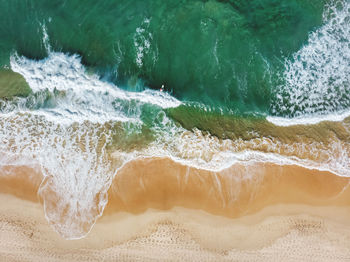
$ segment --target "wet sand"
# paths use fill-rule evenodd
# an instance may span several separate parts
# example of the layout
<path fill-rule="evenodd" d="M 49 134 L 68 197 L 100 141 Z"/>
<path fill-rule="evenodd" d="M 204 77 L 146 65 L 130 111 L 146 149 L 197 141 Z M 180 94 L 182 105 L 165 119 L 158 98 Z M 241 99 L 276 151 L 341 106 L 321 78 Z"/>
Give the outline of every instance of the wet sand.
<path fill-rule="evenodd" d="M 200 209 L 212 214 L 234 218 L 256 212 L 269 205 L 284 204 L 295 204 L 299 203 L 318 206 L 350 206 L 350 179 L 346 177 L 341 177 L 326 171 L 313 170 L 293 165 L 285 165 L 281 166 L 273 163 L 251 162 L 247 165 L 236 164 L 226 169 L 216 172 L 191 167 L 175 162 L 168 158 L 146 158 L 127 163 L 117 174 L 109 191 L 109 198 L 105 213 L 111 213 L 119 211 L 138 213 L 144 212 L 147 208 L 166 210 L 176 206 L 180 206 L 192 209 Z"/>
<path fill-rule="evenodd" d="M 325 172 L 294 166 L 281 166 L 265 163 L 256 163 L 249 166 L 236 165 L 220 172 L 212 172 L 188 167 L 168 159 L 158 158 L 137 160 L 126 165 L 117 174 L 109 191 L 109 201 L 104 212 L 88 235 L 81 240 L 65 240 L 54 231 L 45 218 L 43 207 L 36 193 L 40 185 L 42 177 L 35 167 L 3 167 L 0 176 L 0 261 L 350 261 L 350 198 L 349 179 Z"/>

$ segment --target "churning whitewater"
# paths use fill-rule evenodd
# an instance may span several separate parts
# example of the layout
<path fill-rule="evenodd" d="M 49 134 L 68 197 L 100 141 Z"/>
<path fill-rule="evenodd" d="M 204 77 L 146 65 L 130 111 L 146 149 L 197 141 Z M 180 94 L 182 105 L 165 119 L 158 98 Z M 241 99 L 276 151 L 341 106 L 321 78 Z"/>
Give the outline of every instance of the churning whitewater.
<path fill-rule="evenodd" d="M 275 114 L 293 117 L 292 121 L 281 118 L 271 117 L 267 118 L 274 123 L 283 125 L 316 123 L 325 120 L 340 121 L 350 115 L 349 109 L 350 105 L 350 29 L 350 2 L 343 3 L 343 8 L 328 6 L 323 16 L 325 23 L 321 28 L 310 34 L 308 43 L 292 56 L 292 60 L 287 60 L 283 77 L 284 80 L 283 85 L 277 87 L 276 94 L 276 99 L 272 105 L 272 112 Z"/>

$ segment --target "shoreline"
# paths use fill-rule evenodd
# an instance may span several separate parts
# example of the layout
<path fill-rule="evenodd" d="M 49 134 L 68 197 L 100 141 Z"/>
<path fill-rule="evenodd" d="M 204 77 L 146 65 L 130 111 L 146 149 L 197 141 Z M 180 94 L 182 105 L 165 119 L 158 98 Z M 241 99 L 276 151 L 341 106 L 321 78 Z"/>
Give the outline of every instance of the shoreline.
<path fill-rule="evenodd" d="M 239 165 L 218 172 L 202 170 L 175 162 L 168 158 L 140 159 L 127 163 L 116 175 L 108 192 L 108 202 L 103 212 L 91 230 L 84 238 L 76 240 L 66 240 L 56 233 L 45 217 L 44 206 L 46 197 L 50 199 L 50 195 L 37 194 L 43 177 L 36 167 L 14 166 L 2 167 L 0 176 L 0 260 L 7 261 L 90 261 L 134 261 L 142 258 L 143 261 L 187 261 L 275 261 L 345 261 L 350 259 L 350 178 L 341 177 L 326 171 L 311 170 L 298 166 L 280 166 L 269 163 L 254 163 L 250 167 Z"/>
<path fill-rule="evenodd" d="M 116 212 L 126 212 L 138 214 L 150 209 L 168 210 L 179 205 L 185 208 L 202 210 L 212 214 L 231 218 L 235 218 L 257 212 L 267 206 L 282 204 L 302 204 L 318 206 L 350 206 L 350 178 L 337 175 L 328 171 L 307 168 L 295 165 L 280 165 L 272 163 L 254 162 L 246 164 L 238 163 L 219 171 L 212 171 L 185 165 L 166 157 L 155 157 L 151 158 L 140 158 L 126 163 L 119 169 L 107 191 L 108 199 L 103 214 L 112 214 Z M 51 177 L 44 178 L 40 171 L 39 167 L 22 165 L 16 166 L 3 166 L 0 170 L 0 193 L 10 194 L 22 199 L 49 204 L 53 201 L 52 197 L 56 198 L 60 197 L 60 193 L 55 191 L 50 187 Z M 43 184 L 47 188 L 39 192 Z M 96 195 L 95 200 L 100 200 Z"/>
<path fill-rule="evenodd" d="M 150 209 L 168 210 L 174 207 L 179 206 L 186 208 L 203 210 L 209 213 L 230 218 L 235 218 L 257 212 L 267 206 L 282 204 L 302 204 L 318 206 L 350 206 L 350 178 L 337 175 L 328 171 L 307 168 L 295 165 L 280 165 L 272 163 L 254 162 L 247 164 L 237 163 L 228 168 L 218 171 L 212 171 L 185 165 L 166 157 L 154 157 L 152 158 L 140 158 L 126 163 L 119 169 L 107 191 L 108 200 L 103 212 L 108 215 L 118 212 L 126 212 L 138 214 Z M 42 203 L 47 199 L 60 197 L 59 192 L 55 192 L 49 187 L 39 193 L 41 184 L 50 184 L 50 177 L 44 178 L 40 171 L 39 167 L 22 165 L 16 166 L 3 166 L 0 170 L 0 193 L 10 194 L 22 199 Z"/>

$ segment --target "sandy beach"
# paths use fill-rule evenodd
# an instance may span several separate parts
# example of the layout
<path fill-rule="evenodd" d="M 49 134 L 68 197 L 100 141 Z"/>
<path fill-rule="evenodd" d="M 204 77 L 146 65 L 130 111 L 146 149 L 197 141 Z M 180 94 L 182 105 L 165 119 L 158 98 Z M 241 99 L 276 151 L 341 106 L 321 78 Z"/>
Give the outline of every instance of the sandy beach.
<path fill-rule="evenodd" d="M 234 180 L 228 175 L 235 170 L 236 178 L 240 167 L 236 165 L 227 170 L 216 173 L 217 178 L 213 180 L 213 172 L 187 167 L 168 159 L 156 158 L 135 161 L 128 164 L 117 174 L 109 191 L 109 201 L 102 215 L 86 237 L 79 240 L 66 240 L 56 233 L 45 218 L 44 208 L 36 193 L 42 178 L 35 168 L 23 167 L 8 167 L 2 169 L 0 188 L 1 192 L 0 219 L 0 261 L 283 261 L 350 261 L 350 202 L 348 184 L 350 179 L 340 177 L 328 172 L 322 172 L 294 166 L 279 166 L 263 163 L 264 168 L 257 166 L 251 170 L 259 170 L 259 179 L 244 181 L 238 179 Z M 227 190 L 228 186 L 239 191 L 234 201 L 227 201 L 232 197 Z M 185 178 L 187 173 L 187 184 L 181 184 Z M 12 175 L 7 176 L 3 175 L 10 171 Z M 247 195 L 256 195 L 253 199 Z"/>
<path fill-rule="evenodd" d="M 0 213 L 0 261 L 7 261 L 282 261 L 350 261 L 350 237 L 349 208 L 324 207 L 320 208 L 302 205 L 281 205 L 269 207 L 253 215 L 234 220 L 211 215 L 202 211 L 195 211 L 182 208 L 174 208 L 166 212 L 151 210 L 138 215 L 133 215 L 123 212 L 113 215 L 105 216 L 100 219 L 86 238 L 72 241 L 65 240 L 52 230 L 45 218 L 41 204 L 2 194 L 1 199 L 2 203 Z"/>

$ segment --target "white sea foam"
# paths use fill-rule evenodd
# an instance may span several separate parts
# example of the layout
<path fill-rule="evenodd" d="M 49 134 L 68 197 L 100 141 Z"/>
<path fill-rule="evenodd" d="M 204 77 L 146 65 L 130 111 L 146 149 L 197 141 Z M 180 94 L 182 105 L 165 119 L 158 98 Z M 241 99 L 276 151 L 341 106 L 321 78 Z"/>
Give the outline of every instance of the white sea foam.
<path fill-rule="evenodd" d="M 194 130 L 194 132 L 188 132 L 177 127 L 169 128 L 171 124 L 163 130 L 173 129 L 170 131 L 159 131 L 158 140 L 151 144 L 146 150 L 139 152 L 134 152 L 134 157 L 162 157 L 166 156 L 176 161 L 192 167 L 214 171 L 220 171 L 238 163 L 248 164 L 260 162 L 267 162 L 279 165 L 298 165 L 310 169 L 314 169 L 322 171 L 328 171 L 340 176 L 350 177 L 350 143 L 347 141 L 341 141 L 335 137 L 330 137 L 330 144 L 326 145 L 321 142 L 315 142 L 311 144 L 306 144 L 302 142 L 296 142 L 289 144 L 282 143 L 276 138 L 261 137 L 245 141 L 241 139 L 233 140 L 228 139 L 221 140 L 208 134 L 204 134 L 198 130 Z"/>
<path fill-rule="evenodd" d="M 150 22 L 150 19 L 146 18 L 142 23 L 142 25 L 136 29 L 136 32 L 134 36 L 134 46 L 136 50 L 136 60 L 135 62 L 140 69 L 143 65 L 143 60 L 145 55 L 148 54 L 151 46 L 151 42 L 153 37 L 151 33 L 147 30 L 149 26 Z"/>
<path fill-rule="evenodd" d="M 77 56 L 71 56 L 61 53 L 50 53 L 47 59 L 39 61 L 34 61 L 23 57 L 19 57 L 15 55 L 11 57 L 11 69 L 16 72 L 20 73 L 27 81 L 33 92 L 38 92 L 47 90 L 52 93 L 56 91 L 60 91 L 64 93 L 54 101 L 56 105 L 52 108 L 41 108 L 37 113 L 52 115 L 56 117 L 61 116 L 61 121 L 80 122 L 86 120 L 103 123 L 110 120 L 123 121 L 138 120 L 140 113 L 140 107 L 144 104 L 153 104 L 162 108 L 175 107 L 182 103 L 165 92 L 160 92 L 152 90 L 147 90 L 138 93 L 125 91 L 108 82 L 101 81 L 97 75 L 88 75 L 85 68 L 81 63 L 81 59 Z"/>
<path fill-rule="evenodd" d="M 269 117 L 268 120 L 277 125 L 308 124 L 317 123 L 324 120 L 339 121 L 350 115 L 350 4 L 347 0 L 335 6 L 329 4 L 324 13 L 324 25 L 319 29 L 309 35 L 309 39 L 307 44 L 297 52 L 293 56 L 291 60 L 287 60 L 285 65 L 286 69 L 283 75 L 284 83 L 276 89 L 276 98 L 272 107 L 272 112 L 278 114 L 289 115 L 290 118 Z"/>
<path fill-rule="evenodd" d="M 302 116 L 291 118 L 268 116 L 266 119 L 270 122 L 278 126 L 283 126 L 304 125 L 308 125 L 317 124 L 324 121 L 328 121 L 337 122 L 342 121 L 346 118 L 350 116 L 350 111 L 346 111 L 342 112 L 339 112 L 331 114 L 319 115 L 310 115 Z"/>

